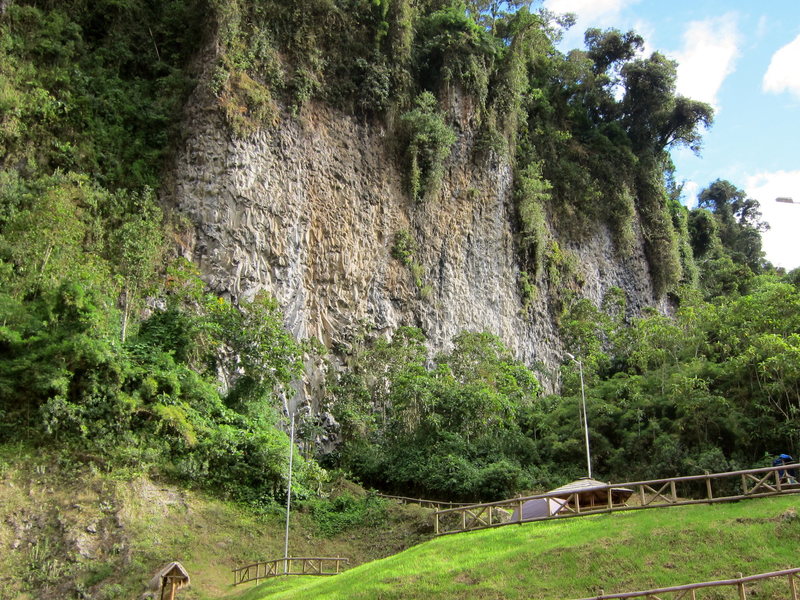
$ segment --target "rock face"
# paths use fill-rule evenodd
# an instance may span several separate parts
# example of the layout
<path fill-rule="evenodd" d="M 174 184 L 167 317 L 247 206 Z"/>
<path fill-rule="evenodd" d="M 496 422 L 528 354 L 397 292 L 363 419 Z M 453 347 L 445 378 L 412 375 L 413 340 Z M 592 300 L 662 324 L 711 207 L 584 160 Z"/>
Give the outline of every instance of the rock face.
<path fill-rule="evenodd" d="M 511 167 L 505 159 L 477 157 L 470 128 L 470 108 L 454 99 L 449 110 L 461 132 L 449 160 L 438 198 L 419 203 L 411 202 L 405 189 L 401 162 L 384 128 L 317 106 L 308 106 L 298 119 L 284 118 L 277 127 L 255 133 L 245 139 L 233 139 L 210 102 L 197 96 L 187 117 L 185 142 L 178 153 L 167 200 L 195 224 L 196 238 L 187 250 L 215 292 L 246 298 L 266 289 L 283 305 L 288 326 L 298 338 L 315 337 L 331 349 L 366 330 L 388 335 L 400 325 L 417 325 L 427 333 L 433 350 L 446 348 L 453 336 L 463 330 L 485 330 L 499 335 L 523 362 L 537 366 L 543 384 L 552 389 L 563 351 L 547 294 L 543 292 L 524 315 L 519 290 L 520 269 L 515 249 Z M 616 255 L 609 232 L 600 225 L 592 238 L 578 245 L 560 239 L 561 245 L 575 252 L 583 285 L 578 293 L 598 304 L 607 289 L 616 285 L 625 290 L 631 308 L 655 303 L 642 247 L 624 260 Z M 398 233 L 410 232 L 418 247 L 413 259 L 419 266 L 416 276 L 390 253 Z"/>

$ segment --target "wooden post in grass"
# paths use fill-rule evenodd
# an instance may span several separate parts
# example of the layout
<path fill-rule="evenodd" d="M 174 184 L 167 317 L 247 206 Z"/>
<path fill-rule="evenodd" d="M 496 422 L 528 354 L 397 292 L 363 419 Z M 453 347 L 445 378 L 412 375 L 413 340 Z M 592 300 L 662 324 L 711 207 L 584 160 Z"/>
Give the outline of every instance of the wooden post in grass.
<path fill-rule="evenodd" d="M 705 483 L 706 481 L 707 496 L 708 501 L 713 500 L 713 495 L 711 483 L 711 479 L 710 478 L 706 478 Z"/>
<path fill-rule="evenodd" d="M 795 575 L 790 573 L 788 577 L 789 579 L 789 583 L 791 596 L 791 600 L 798 600 L 798 596 L 795 581 Z"/>
<path fill-rule="evenodd" d="M 744 583 L 740 581 L 737 585 L 739 592 L 739 599 L 742 600 L 746 600 L 746 593 L 744 585 Z M 739 572 L 738 576 L 740 580 L 743 578 L 743 574 Z"/>

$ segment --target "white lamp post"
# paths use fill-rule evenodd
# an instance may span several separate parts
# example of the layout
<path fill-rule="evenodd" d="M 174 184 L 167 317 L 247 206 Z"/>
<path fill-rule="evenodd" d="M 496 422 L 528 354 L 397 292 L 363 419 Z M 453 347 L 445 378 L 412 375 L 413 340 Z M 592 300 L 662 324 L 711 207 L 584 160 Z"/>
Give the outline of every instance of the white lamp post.
<path fill-rule="evenodd" d="M 291 500 L 292 482 L 293 457 L 295 426 L 295 416 L 293 411 L 291 415 L 290 436 L 290 449 L 288 471 L 287 501 L 286 508 L 285 540 L 284 555 L 284 574 L 288 574 L 288 562 L 289 556 L 288 552 L 289 546 L 289 535 L 290 513 Z"/>
<path fill-rule="evenodd" d="M 586 405 L 585 390 L 582 368 L 582 362 L 570 353 L 565 353 L 566 357 L 574 361 L 578 364 L 580 377 L 582 404 L 582 412 L 583 416 L 582 423 L 584 431 L 586 454 L 588 477 L 592 479 L 592 470 L 590 452 L 590 448 L 588 424 Z"/>

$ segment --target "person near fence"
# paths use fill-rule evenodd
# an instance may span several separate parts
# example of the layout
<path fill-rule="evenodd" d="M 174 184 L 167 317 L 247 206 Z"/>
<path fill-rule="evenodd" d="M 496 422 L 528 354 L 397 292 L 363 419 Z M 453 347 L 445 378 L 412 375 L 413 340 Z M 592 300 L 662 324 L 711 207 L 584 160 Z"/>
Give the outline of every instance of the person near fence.
<path fill-rule="evenodd" d="M 796 470 L 784 470 L 782 469 L 778 471 L 778 475 L 781 481 L 793 484 L 797 484 L 796 474 Z M 788 454 L 782 453 L 773 460 L 773 466 L 779 466 L 794 463 L 794 459 Z"/>

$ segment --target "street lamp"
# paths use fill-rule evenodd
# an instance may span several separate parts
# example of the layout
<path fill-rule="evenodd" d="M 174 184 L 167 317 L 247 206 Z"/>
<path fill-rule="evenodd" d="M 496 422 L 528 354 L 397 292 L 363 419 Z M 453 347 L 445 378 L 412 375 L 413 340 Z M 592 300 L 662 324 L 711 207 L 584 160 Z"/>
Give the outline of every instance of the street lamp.
<path fill-rule="evenodd" d="M 291 501 L 293 461 L 295 430 L 295 413 L 291 412 L 290 437 L 290 448 L 288 468 L 288 481 L 287 490 L 286 513 L 285 534 L 284 557 L 284 574 L 288 574 L 289 546 L 289 537 L 290 515 Z"/>
<path fill-rule="evenodd" d="M 585 390 L 582 366 L 582 362 L 569 352 L 564 355 L 578 364 L 579 370 L 581 387 L 582 407 L 583 418 L 582 423 L 584 431 L 586 454 L 588 477 L 592 479 L 592 470 L 590 452 L 590 448 L 588 424 L 586 405 Z"/>

